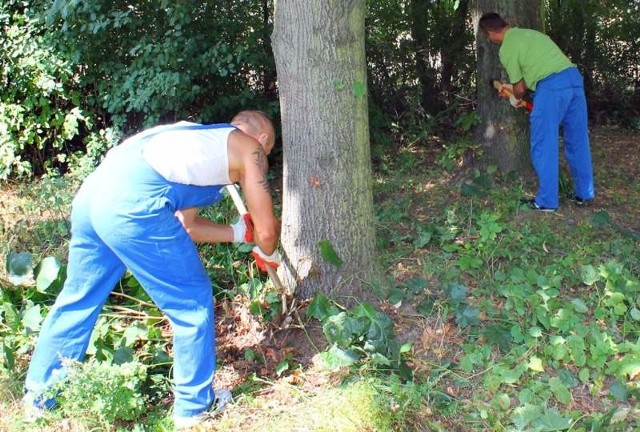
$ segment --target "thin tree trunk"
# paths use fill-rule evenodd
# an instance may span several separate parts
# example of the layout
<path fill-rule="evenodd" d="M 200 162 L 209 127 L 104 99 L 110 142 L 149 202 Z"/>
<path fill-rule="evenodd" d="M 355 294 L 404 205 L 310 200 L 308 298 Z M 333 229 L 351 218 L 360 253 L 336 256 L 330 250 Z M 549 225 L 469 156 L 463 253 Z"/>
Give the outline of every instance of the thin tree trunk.
<path fill-rule="evenodd" d="M 376 279 L 375 236 L 367 102 L 367 88 L 364 37 L 365 0 L 278 0 L 275 9 L 273 44 L 280 95 L 284 159 L 282 245 L 286 257 L 280 273 L 285 285 L 298 287 L 296 293 L 303 298 L 320 291 L 325 293 L 360 296 L 367 291 L 365 281 Z"/>

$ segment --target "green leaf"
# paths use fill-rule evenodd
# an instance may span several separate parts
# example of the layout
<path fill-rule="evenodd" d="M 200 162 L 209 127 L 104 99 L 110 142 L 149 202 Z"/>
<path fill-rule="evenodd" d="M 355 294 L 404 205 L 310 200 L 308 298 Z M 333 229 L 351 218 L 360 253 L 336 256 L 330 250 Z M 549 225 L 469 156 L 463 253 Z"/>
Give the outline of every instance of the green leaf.
<path fill-rule="evenodd" d="M 620 376 L 627 376 L 631 380 L 635 378 L 640 372 L 640 357 L 633 355 L 627 355 L 622 361 L 618 362 L 618 370 Z"/>
<path fill-rule="evenodd" d="M 27 252 L 21 252 L 19 253 L 12 251 L 8 253 L 6 260 L 6 270 L 8 275 L 9 281 L 15 285 L 20 285 L 26 282 L 31 277 L 33 268 L 33 258 L 31 254 Z"/>
<path fill-rule="evenodd" d="M 580 298 L 576 298 L 571 301 L 572 305 L 574 306 L 574 310 L 579 313 L 585 313 L 589 311 L 588 307 L 585 302 L 581 299 Z"/>
<path fill-rule="evenodd" d="M 493 398 L 492 405 L 504 411 L 508 410 L 511 406 L 511 401 L 510 396 L 504 393 L 502 393 Z"/>
<path fill-rule="evenodd" d="M 596 228 L 603 228 L 613 223 L 609 214 L 609 213 L 603 210 L 599 210 L 594 213 L 592 217 L 592 223 L 595 229 Z"/>
<path fill-rule="evenodd" d="M 501 352 L 506 353 L 510 349 L 513 338 L 510 330 L 500 325 L 490 325 L 483 330 L 482 334 L 486 339 L 490 343 L 497 345 Z"/>
<path fill-rule="evenodd" d="M 488 195 L 486 190 L 472 183 L 465 183 L 460 187 L 460 192 L 462 196 L 471 197 L 483 197 Z"/>
<path fill-rule="evenodd" d="M 15 351 L 9 346 L 4 343 L 2 345 L 2 351 L 0 351 L 0 358 L 3 358 L 3 364 L 9 371 L 13 371 L 15 365 L 16 355 Z"/>
<path fill-rule="evenodd" d="M 432 314 L 437 297 L 432 295 L 428 295 L 417 305 L 416 310 L 419 314 L 423 315 L 428 316 Z"/>
<path fill-rule="evenodd" d="M 465 285 L 459 283 L 455 283 L 449 285 L 444 288 L 444 290 L 448 297 L 451 302 L 455 305 L 466 302 L 466 298 L 468 289 Z"/>
<path fill-rule="evenodd" d="M 571 402 L 572 398 L 571 392 L 569 390 L 566 384 L 563 383 L 561 379 L 557 377 L 554 377 L 549 380 L 549 384 L 552 392 L 557 400 L 562 404 L 567 405 Z"/>
<path fill-rule="evenodd" d="M 38 266 L 37 270 L 36 287 L 39 292 L 45 292 L 58 278 L 62 264 L 56 257 L 51 256 L 44 258 Z"/>
<path fill-rule="evenodd" d="M 349 366 L 355 363 L 361 359 L 353 350 L 348 350 L 342 349 L 336 346 L 337 345 L 332 345 L 330 349 L 326 351 L 319 354 L 320 359 L 323 361 L 325 368 L 330 369 L 336 369 L 345 366 Z"/>
<path fill-rule="evenodd" d="M 406 353 L 411 351 L 413 345 L 412 342 L 407 342 L 403 344 L 402 344 L 399 350 L 399 353 L 402 354 Z"/>
<path fill-rule="evenodd" d="M 586 285 L 589 286 L 593 285 L 596 282 L 600 280 L 600 276 L 596 270 L 592 265 L 585 265 L 581 267 L 580 272 L 582 282 Z"/>
<path fill-rule="evenodd" d="M 22 318 L 22 325 L 31 332 L 35 332 L 39 330 L 42 322 L 44 319 L 41 314 L 41 306 L 38 304 L 34 305 L 27 309 Z"/>
<path fill-rule="evenodd" d="M 480 310 L 474 306 L 466 305 L 460 308 L 456 312 L 456 318 L 458 323 L 461 327 L 465 327 L 468 325 L 476 325 L 480 323 L 480 319 L 479 318 L 480 314 Z"/>
<path fill-rule="evenodd" d="M 424 291 L 429 287 L 429 283 L 427 279 L 423 277 L 417 277 L 406 280 L 404 284 L 412 293 L 412 294 L 416 295 Z"/>
<path fill-rule="evenodd" d="M 400 306 L 406 295 L 407 294 L 405 290 L 400 288 L 390 288 L 386 296 L 389 303 L 397 307 Z"/>
<path fill-rule="evenodd" d="M 561 415 L 557 408 L 553 407 L 549 409 L 546 409 L 543 415 L 533 424 L 538 427 L 541 432 L 553 432 L 565 430 L 570 428 L 572 424 L 572 417 L 565 417 Z"/>
<path fill-rule="evenodd" d="M 626 386 L 619 381 L 620 380 L 615 380 L 609 388 L 609 392 L 614 399 L 620 402 L 625 402 L 628 398 L 630 393 Z"/>
<path fill-rule="evenodd" d="M 287 361 L 283 361 L 277 364 L 276 369 L 275 369 L 277 376 L 279 376 L 284 372 L 289 369 L 289 364 Z"/>
<path fill-rule="evenodd" d="M 329 317 L 323 326 L 323 333 L 329 342 L 343 348 L 347 348 L 351 346 L 356 337 L 361 336 L 366 330 L 365 326 L 362 321 L 351 317 L 345 312 Z"/>
<path fill-rule="evenodd" d="M 357 99 L 363 99 L 366 95 L 366 87 L 364 82 L 363 81 L 355 80 L 352 87 L 353 93 Z"/>
<path fill-rule="evenodd" d="M 142 340 L 147 339 L 148 331 L 148 327 L 141 322 L 134 322 L 126 328 L 123 334 L 123 341 L 125 346 L 129 347 L 133 347 L 138 340 Z"/>
<path fill-rule="evenodd" d="M 540 358 L 536 356 L 532 356 L 529 361 L 527 365 L 527 367 L 531 370 L 535 372 L 544 372 L 544 367 Z"/>
<path fill-rule="evenodd" d="M 523 430 L 535 420 L 539 418 L 542 414 L 542 408 L 538 406 L 529 404 L 525 404 L 521 406 L 514 409 L 511 419 L 517 430 Z"/>
<path fill-rule="evenodd" d="M 320 250 L 320 254 L 323 259 L 327 262 L 337 267 L 342 267 L 343 263 L 342 259 L 338 256 L 331 243 L 327 240 L 321 240 L 317 243 Z"/>
<path fill-rule="evenodd" d="M 307 309 L 306 313 L 308 317 L 313 317 L 322 322 L 323 322 L 330 316 L 334 315 L 338 313 L 338 309 L 331 303 L 328 297 L 322 293 L 316 293 L 313 298 Z"/>

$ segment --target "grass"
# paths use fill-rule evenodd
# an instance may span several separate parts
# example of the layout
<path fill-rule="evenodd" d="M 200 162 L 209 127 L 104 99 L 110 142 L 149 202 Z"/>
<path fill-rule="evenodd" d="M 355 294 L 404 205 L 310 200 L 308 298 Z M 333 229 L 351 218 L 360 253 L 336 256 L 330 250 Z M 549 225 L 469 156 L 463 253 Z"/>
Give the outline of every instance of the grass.
<path fill-rule="evenodd" d="M 225 248 L 221 253 L 240 270 L 231 275 L 216 263 L 216 280 L 230 280 L 242 290 L 225 292 L 217 312 L 220 368 L 216 381 L 233 389 L 236 403 L 214 421 L 199 430 L 366 431 L 628 431 L 640 429 L 640 411 L 637 406 L 640 389 L 640 272 L 639 223 L 640 181 L 637 177 L 637 158 L 627 150 L 636 137 L 615 131 L 594 132 L 594 158 L 598 197 L 593 206 L 577 209 L 564 198 L 557 214 L 542 214 L 519 208 L 518 198 L 535 187 L 531 181 L 520 181 L 490 170 L 444 170 L 442 166 L 455 166 L 455 162 L 436 164 L 426 150 L 406 149 L 411 155 L 390 160 L 376 176 L 376 202 L 379 247 L 389 280 L 376 307 L 393 319 L 397 338 L 412 345 L 407 357 L 415 375 L 408 383 L 378 370 L 370 362 L 330 372 L 319 367 L 317 353 L 327 344 L 317 321 L 304 319 L 304 305 L 299 306 L 301 319 L 284 330 L 249 312 L 257 301 L 264 305 L 268 286 L 253 283 L 234 254 Z M 8 250 L 25 243 L 33 253 L 44 256 L 64 246 L 64 239 L 53 231 L 40 231 L 44 205 L 22 188 L 3 191 L 11 194 L 16 223 L 4 231 L 3 243 Z M 0 430 L 22 431 L 19 402 L 29 351 L 22 351 L 11 374 L 0 367 Z M 147 413 L 136 421 L 111 424 L 113 430 L 171 430 L 169 386 L 165 382 L 157 391 Z M 120 299 L 99 329 L 116 341 L 135 321 L 117 320 L 117 311 L 125 309 L 129 315 L 157 316 L 153 308 Z M 142 336 L 131 345 L 148 358 L 158 354 L 150 340 L 166 341 L 167 328 L 159 324 L 136 327 Z M 54 413 L 49 423 L 40 426 L 42 431 L 89 430 L 80 418 L 65 419 Z M 22 326 L 10 333 L 3 321 L 2 334 L 20 346 L 30 346 L 35 335 L 22 333 Z M 167 377 L 170 370 L 159 367 L 149 373 Z M 207 261 L 218 262 L 212 255 L 221 251 L 206 249 Z M 124 292 L 138 296 L 134 283 Z"/>

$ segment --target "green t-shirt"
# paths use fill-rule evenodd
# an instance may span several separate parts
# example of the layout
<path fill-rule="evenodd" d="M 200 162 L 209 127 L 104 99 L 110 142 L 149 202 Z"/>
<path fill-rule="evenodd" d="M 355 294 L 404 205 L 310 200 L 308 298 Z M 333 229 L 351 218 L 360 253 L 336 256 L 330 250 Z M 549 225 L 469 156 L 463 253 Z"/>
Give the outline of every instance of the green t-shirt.
<path fill-rule="evenodd" d="M 507 30 L 499 51 L 500 61 L 504 67 L 512 84 L 524 79 L 527 88 L 534 91 L 538 82 L 550 75 L 566 69 L 574 65 L 551 39 L 546 35 L 535 30 L 518 28 L 514 27 Z"/>

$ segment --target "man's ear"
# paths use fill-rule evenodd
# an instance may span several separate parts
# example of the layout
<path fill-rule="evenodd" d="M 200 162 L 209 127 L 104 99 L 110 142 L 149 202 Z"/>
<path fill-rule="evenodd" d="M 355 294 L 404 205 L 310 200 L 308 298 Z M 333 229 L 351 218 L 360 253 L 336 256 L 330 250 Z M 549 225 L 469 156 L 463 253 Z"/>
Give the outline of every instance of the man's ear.
<path fill-rule="evenodd" d="M 258 138 L 258 142 L 263 146 L 265 146 L 268 142 L 268 138 L 269 138 L 268 134 L 263 132 L 264 133 L 259 134 L 257 138 Z"/>

